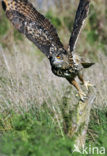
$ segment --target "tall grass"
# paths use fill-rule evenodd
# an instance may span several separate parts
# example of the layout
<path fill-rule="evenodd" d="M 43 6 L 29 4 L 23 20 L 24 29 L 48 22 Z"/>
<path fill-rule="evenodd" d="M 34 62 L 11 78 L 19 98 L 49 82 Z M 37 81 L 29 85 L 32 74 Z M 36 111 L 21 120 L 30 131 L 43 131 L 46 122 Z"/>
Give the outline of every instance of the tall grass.
<path fill-rule="evenodd" d="M 7 144 L 10 140 L 14 142 L 16 141 L 15 150 L 18 145 L 19 148 L 21 143 L 17 142 L 22 136 L 21 145 L 26 144 L 23 150 L 20 149 L 22 153 L 29 147 L 33 148 L 31 140 L 30 144 L 28 138 L 35 140 L 35 137 L 43 139 L 42 137 L 48 138 L 48 132 L 50 135 L 52 129 L 49 128 L 53 125 L 54 126 L 52 134 L 56 136 L 54 137 L 49 135 L 52 144 L 54 147 L 54 138 L 56 141 L 57 135 L 59 139 L 57 144 L 60 144 L 60 148 L 66 148 L 65 152 L 68 147 L 71 155 L 71 141 L 67 138 L 63 145 L 64 132 L 63 131 L 63 110 L 66 106 L 67 111 L 73 109 L 78 100 L 76 96 L 77 92 L 65 79 L 57 77 L 51 72 L 51 68 L 48 59 L 29 41 L 16 31 L 13 27 L 7 20 L 3 12 L 0 9 L 0 135 L 3 134 L 4 138 L 4 149 L 8 151 L 11 149 L 10 154 L 11 156 L 14 146 L 11 141 L 10 146 Z M 95 86 L 96 90 L 96 98 L 95 102 L 93 106 L 93 112 L 95 109 L 99 110 L 103 110 L 107 108 L 107 65 L 107 47 L 106 43 L 107 39 L 107 30 L 105 26 L 106 21 L 104 16 L 107 16 L 107 12 L 103 1 L 99 0 L 100 1 L 92 1 L 90 12 L 85 27 L 80 36 L 78 44 L 76 48 L 76 53 L 88 61 L 95 62 L 95 65 L 91 68 L 84 71 L 84 75 L 85 79 L 90 81 Z M 66 4 L 66 2 L 62 3 L 63 13 L 60 14 L 58 11 L 57 5 L 54 7 L 56 8 L 54 12 L 50 10 L 45 12 L 47 17 L 51 20 L 53 24 L 57 27 L 59 35 L 64 44 L 65 48 L 67 48 L 67 44 L 69 40 L 71 28 L 73 21 L 77 3 L 76 1 L 72 1 L 71 5 L 68 9 L 64 8 L 63 4 Z M 24 132 L 22 127 L 20 134 L 20 124 L 25 125 Z M 29 134 L 26 128 L 31 129 L 33 125 L 33 129 Z M 44 129 L 48 129 L 44 135 L 42 135 Z M 29 135 L 31 132 L 33 134 L 33 138 Z M 4 132 L 8 131 L 9 129 L 9 134 Z M 15 155 L 21 155 L 19 152 Z M 41 144 L 41 151 L 43 147 Z M 57 12 L 59 16 L 57 18 Z M 43 115 L 45 111 L 46 115 Z M 106 119 L 104 116 L 104 122 Z M 39 135 L 39 136 L 35 134 L 39 133 Z M 44 140 L 48 142 L 50 140 Z M 34 152 L 37 149 L 33 149 Z M 8 146 L 9 149 L 5 148 Z M 27 112 L 27 117 L 25 117 Z M 39 145 L 43 142 L 41 141 Z M 16 136 L 16 139 L 13 137 Z M 31 115 L 29 118 L 29 114 Z M 49 125 L 47 128 L 47 124 Z M 40 134 L 39 129 L 40 126 Z M 51 146 L 50 149 L 51 152 Z"/>

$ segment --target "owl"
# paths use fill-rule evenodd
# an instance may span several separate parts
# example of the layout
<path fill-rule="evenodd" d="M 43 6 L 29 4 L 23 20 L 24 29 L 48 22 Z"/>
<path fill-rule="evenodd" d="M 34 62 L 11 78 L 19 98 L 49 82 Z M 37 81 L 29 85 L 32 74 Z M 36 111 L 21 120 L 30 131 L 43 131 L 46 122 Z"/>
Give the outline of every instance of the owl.
<path fill-rule="evenodd" d="M 7 17 L 17 30 L 21 33 L 22 33 L 31 41 L 48 57 L 51 67 L 52 72 L 56 75 L 56 76 L 65 78 L 72 85 L 77 89 L 80 96 L 80 99 L 83 100 L 86 96 L 74 78 L 78 77 L 81 82 L 85 85 L 87 89 L 91 85 L 90 83 L 85 81 L 81 72 L 83 68 L 87 68 L 93 65 L 95 63 L 90 63 L 84 62 L 76 55 L 75 54 L 75 48 L 78 37 L 85 20 L 88 14 L 90 2 L 90 0 L 80 0 L 79 3 L 76 13 L 72 31 L 68 46 L 68 50 L 66 50 L 60 40 L 56 30 L 49 20 L 36 10 L 31 3 L 27 0 L 2 0 L 2 6 L 5 12 Z"/>

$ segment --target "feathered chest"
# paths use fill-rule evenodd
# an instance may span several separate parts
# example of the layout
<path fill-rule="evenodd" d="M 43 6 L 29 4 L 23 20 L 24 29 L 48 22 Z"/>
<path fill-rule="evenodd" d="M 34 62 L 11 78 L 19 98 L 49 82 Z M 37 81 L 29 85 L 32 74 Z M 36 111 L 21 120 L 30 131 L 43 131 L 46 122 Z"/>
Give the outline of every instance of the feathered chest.
<path fill-rule="evenodd" d="M 73 66 L 66 69 L 60 68 L 54 68 L 56 67 L 52 66 L 52 72 L 56 75 L 60 77 L 69 78 L 75 78 L 80 70 L 79 70 L 78 66 L 74 66 L 76 65 Z"/>

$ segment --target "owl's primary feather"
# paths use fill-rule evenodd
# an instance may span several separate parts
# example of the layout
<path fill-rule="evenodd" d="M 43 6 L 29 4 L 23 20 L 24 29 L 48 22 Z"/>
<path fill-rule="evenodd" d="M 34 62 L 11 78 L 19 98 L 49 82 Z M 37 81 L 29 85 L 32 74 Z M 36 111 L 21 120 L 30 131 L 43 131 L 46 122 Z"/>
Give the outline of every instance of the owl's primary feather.
<path fill-rule="evenodd" d="M 70 83 L 71 84 L 76 87 L 82 100 L 83 100 L 84 96 L 84 94 L 79 87 L 75 79 L 76 75 L 82 81 L 84 85 L 87 85 L 84 80 L 80 72 L 83 68 L 87 68 L 94 64 L 93 63 L 89 63 L 81 62 L 81 60 L 73 54 L 74 48 L 82 26 L 84 21 L 87 16 L 88 13 L 90 0 L 80 0 L 79 6 L 77 10 L 74 22 L 73 30 L 71 34 L 70 41 L 69 40 L 70 51 L 66 51 L 64 48 L 62 43 L 61 43 L 55 28 L 54 27 L 49 21 L 48 19 L 38 12 L 28 0 L 3 0 L 2 3 L 3 8 L 6 12 L 6 14 L 8 18 L 19 32 L 23 33 L 26 37 L 30 40 L 48 57 L 50 61 L 52 72 L 57 76 L 66 78 Z"/>
<path fill-rule="evenodd" d="M 70 41 L 69 39 L 70 51 L 71 53 L 74 52 L 75 45 L 77 40 L 79 36 L 79 34 L 83 25 L 84 22 L 88 14 L 89 8 L 90 0 L 80 0 L 80 1 L 76 14 L 73 27 L 73 30 L 71 34 Z"/>

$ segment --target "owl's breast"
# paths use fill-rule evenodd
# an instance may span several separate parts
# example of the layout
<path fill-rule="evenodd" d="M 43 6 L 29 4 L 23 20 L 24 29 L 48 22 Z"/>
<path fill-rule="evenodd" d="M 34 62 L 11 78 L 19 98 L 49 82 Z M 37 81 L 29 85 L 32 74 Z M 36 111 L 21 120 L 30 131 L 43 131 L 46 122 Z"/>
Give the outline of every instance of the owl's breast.
<path fill-rule="evenodd" d="M 52 72 L 57 76 L 67 78 L 71 78 L 71 79 L 76 77 L 78 73 L 78 71 L 72 69 L 68 70 L 70 69 L 63 70 L 65 69 L 60 69 L 52 67 Z"/>

